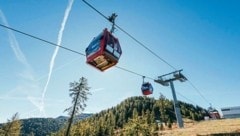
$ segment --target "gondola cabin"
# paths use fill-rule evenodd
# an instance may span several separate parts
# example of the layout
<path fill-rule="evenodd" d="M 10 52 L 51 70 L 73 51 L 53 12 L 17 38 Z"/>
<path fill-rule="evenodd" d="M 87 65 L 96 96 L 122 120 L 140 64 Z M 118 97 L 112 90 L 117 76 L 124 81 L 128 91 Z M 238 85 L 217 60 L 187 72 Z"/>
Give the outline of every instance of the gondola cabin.
<path fill-rule="evenodd" d="M 143 96 L 144 95 L 149 95 L 153 93 L 153 89 L 152 85 L 148 82 L 144 82 L 146 83 L 143 83 L 141 88 Z"/>
<path fill-rule="evenodd" d="M 107 29 L 104 29 L 102 33 L 101 33 L 96 37 L 94 38 L 86 49 L 85 51 L 86 53 L 87 63 L 100 70 L 101 71 L 103 71 L 117 64 L 122 53 L 122 52 L 118 39 L 113 36 Z"/>

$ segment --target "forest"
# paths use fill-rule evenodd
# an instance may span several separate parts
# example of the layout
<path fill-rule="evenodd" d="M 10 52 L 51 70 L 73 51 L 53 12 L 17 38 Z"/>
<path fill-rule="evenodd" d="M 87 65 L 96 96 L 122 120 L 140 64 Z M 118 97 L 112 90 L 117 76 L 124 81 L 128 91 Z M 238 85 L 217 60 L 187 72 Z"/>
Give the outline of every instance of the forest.
<path fill-rule="evenodd" d="M 176 118 L 175 116 L 173 102 L 162 95 L 157 100 L 153 98 L 144 96 L 140 96 L 132 97 L 128 98 L 119 104 L 114 107 L 104 110 L 99 113 L 95 114 L 84 114 L 84 118 L 79 121 L 75 121 L 71 129 L 71 135 L 84 136 L 95 136 L 118 135 L 154 135 L 158 132 L 166 128 L 170 129 L 175 124 L 176 126 Z M 26 136 L 30 135 L 39 136 L 45 135 L 60 136 L 64 135 L 66 130 L 66 126 L 67 118 L 61 117 L 55 119 L 51 118 L 36 118 L 19 120 L 16 115 L 7 123 L 1 125 L 0 133 L 1 135 L 7 132 L 15 135 Z M 198 106 L 179 101 L 182 117 L 185 118 L 197 121 L 203 120 L 208 114 L 207 110 Z"/>
<path fill-rule="evenodd" d="M 142 96 L 131 97 L 125 100 L 116 106 L 100 112 L 73 125 L 71 132 L 72 135 L 85 136 L 95 136 L 118 135 L 122 135 L 126 136 L 133 135 L 156 135 L 157 131 L 162 130 L 166 127 L 171 128 L 173 124 L 176 124 L 176 118 L 175 116 L 173 102 L 162 95 L 157 101 L 153 98 Z M 185 118 L 197 121 L 203 120 L 204 116 L 208 116 L 207 110 L 197 106 L 183 102 L 179 102 L 180 107 L 181 109 L 182 117 Z M 63 135 L 65 131 L 65 127 L 58 132 L 51 135 Z"/>

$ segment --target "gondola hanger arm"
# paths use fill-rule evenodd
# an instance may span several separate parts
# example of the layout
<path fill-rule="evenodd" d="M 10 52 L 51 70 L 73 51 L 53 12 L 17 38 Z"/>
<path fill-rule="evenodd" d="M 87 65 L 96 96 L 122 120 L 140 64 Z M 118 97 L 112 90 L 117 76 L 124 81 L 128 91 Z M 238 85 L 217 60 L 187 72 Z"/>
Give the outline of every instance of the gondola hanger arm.
<path fill-rule="evenodd" d="M 116 13 L 112 13 L 112 15 L 108 17 L 108 20 L 112 23 L 112 27 L 110 31 L 112 34 L 116 28 L 115 27 L 115 20 L 118 15 Z"/>

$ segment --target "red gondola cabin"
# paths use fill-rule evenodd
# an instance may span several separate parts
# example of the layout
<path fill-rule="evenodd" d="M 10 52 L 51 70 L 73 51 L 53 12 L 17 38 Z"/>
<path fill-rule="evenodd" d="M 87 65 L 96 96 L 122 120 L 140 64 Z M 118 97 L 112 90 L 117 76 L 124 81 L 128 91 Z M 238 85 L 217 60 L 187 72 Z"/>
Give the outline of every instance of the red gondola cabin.
<path fill-rule="evenodd" d="M 100 70 L 101 71 L 103 71 L 117 64 L 122 52 L 118 39 L 116 38 L 105 28 L 102 33 L 101 33 L 96 37 L 94 38 L 86 49 L 86 53 L 87 63 Z"/>
<path fill-rule="evenodd" d="M 146 83 L 143 83 L 141 88 L 143 96 L 144 95 L 149 95 L 153 93 L 153 89 L 152 85 L 148 82 L 144 82 Z"/>

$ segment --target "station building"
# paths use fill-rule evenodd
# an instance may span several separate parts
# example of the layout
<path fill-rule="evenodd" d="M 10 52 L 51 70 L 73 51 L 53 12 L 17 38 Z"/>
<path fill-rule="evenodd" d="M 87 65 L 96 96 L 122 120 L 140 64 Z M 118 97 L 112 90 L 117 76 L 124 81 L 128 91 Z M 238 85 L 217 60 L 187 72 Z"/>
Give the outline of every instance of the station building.
<path fill-rule="evenodd" d="M 240 106 L 235 106 L 237 107 L 229 107 L 221 108 L 222 114 L 223 114 L 223 118 L 240 118 Z"/>

